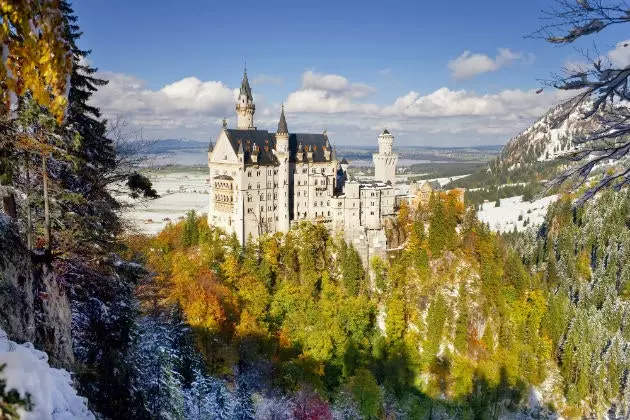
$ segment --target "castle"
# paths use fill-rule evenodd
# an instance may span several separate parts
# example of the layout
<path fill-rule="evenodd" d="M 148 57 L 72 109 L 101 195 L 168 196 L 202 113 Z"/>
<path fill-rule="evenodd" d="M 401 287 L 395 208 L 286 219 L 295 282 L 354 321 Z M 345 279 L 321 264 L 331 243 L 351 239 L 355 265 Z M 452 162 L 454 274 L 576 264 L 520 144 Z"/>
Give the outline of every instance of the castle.
<path fill-rule="evenodd" d="M 237 128 L 228 128 L 225 120 L 215 143 L 208 148 L 210 195 L 208 223 L 235 235 L 242 244 L 250 238 L 255 239 L 264 233 L 288 232 L 292 225 L 304 221 L 323 224 L 332 232 L 339 232 L 356 247 L 366 263 L 373 254 L 384 257 L 387 246 L 384 230 L 384 220 L 395 213 L 395 174 L 398 155 L 392 152 L 394 137 L 385 129 L 378 139 L 379 150 L 373 157 L 375 168 L 375 180 L 361 181 L 348 179 L 348 162 L 344 159 L 339 161 L 326 133 L 290 133 L 283 106 L 275 133 L 258 129 L 254 124 L 255 106 L 250 85 L 245 71 L 236 105 Z"/>

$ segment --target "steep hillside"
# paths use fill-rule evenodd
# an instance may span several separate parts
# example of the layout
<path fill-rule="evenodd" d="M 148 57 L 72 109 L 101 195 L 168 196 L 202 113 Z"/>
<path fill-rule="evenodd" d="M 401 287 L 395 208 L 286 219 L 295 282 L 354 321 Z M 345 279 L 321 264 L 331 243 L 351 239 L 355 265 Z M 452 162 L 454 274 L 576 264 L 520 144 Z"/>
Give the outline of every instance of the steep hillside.
<path fill-rule="evenodd" d="M 514 137 L 504 146 L 499 155 L 490 165 L 490 169 L 494 172 L 507 170 L 511 171 L 517 168 L 537 162 L 550 161 L 576 149 L 573 140 L 597 128 L 597 123 L 591 119 L 587 120 L 583 119 L 582 115 L 585 110 L 585 106 L 581 106 L 570 112 L 571 103 L 556 105 L 527 129 Z M 564 116 L 570 111 L 568 118 Z"/>

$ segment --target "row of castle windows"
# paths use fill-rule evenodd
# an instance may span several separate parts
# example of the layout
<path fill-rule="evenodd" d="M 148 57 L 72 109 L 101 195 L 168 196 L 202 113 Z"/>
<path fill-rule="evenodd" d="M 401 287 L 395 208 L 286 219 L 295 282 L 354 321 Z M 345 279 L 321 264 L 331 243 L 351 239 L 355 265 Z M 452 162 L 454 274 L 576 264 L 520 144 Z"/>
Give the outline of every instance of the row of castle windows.
<path fill-rule="evenodd" d="M 247 213 L 249 214 L 253 214 L 254 209 L 252 207 L 248 207 L 247 209 Z M 274 211 L 278 208 L 277 207 L 275 204 L 272 209 L 272 206 L 268 206 L 268 211 Z M 262 214 L 265 210 L 264 211 L 264 206 L 260 206 L 260 211 Z"/>
<path fill-rule="evenodd" d="M 272 175 L 272 170 L 270 169 L 267 170 L 267 175 L 270 176 Z M 251 177 L 252 175 L 252 171 L 248 171 L 247 174 L 248 177 Z M 259 176 L 260 176 L 261 172 L 259 169 L 257 172 L 256 170 L 256 175 Z M 276 169 L 275 170 L 274 168 L 273 173 L 275 176 L 278 172 L 278 170 Z"/>
<path fill-rule="evenodd" d="M 232 189 L 232 183 L 227 182 L 223 182 L 215 181 L 215 188 L 220 189 Z"/>
<path fill-rule="evenodd" d="M 250 195 L 247 196 L 247 201 L 250 202 L 252 202 L 253 197 Z M 264 194 L 261 194 L 260 197 L 260 201 L 265 201 L 265 197 Z M 267 193 L 267 200 L 271 200 L 271 193 Z M 273 195 L 273 199 L 276 200 L 278 198 L 277 193 L 274 193 Z"/>
<path fill-rule="evenodd" d="M 214 199 L 217 202 L 233 202 L 233 196 L 229 195 L 221 194 L 215 194 Z"/>

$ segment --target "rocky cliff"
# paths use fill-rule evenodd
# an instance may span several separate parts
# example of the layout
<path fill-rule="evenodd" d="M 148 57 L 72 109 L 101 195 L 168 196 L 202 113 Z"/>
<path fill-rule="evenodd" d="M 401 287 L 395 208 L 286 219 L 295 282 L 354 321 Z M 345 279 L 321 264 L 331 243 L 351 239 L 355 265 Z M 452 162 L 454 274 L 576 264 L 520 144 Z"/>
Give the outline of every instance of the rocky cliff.
<path fill-rule="evenodd" d="M 52 365 L 67 368 L 73 366 L 74 358 L 72 348 L 71 323 L 71 312 L 70 303 L 64 286 L 58 281 L 49 263 L 38 261 L 38 257 L 26 248 L 16 228 L 9 217 L 0 212 L 0 326 L 8 335 L 10 339 L 20 342 L 29 341 L 48 352 Z"/>

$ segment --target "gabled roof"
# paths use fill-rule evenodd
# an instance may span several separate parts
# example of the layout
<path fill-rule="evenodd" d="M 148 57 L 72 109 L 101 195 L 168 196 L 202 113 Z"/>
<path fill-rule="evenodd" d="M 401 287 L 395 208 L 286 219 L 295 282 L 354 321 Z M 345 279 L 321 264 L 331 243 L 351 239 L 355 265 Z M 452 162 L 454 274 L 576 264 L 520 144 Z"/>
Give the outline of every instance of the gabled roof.
<path fill-rule="evenodd" d="M 244 154 L 244 164 L 254 164 L 251 156 L 258 148 L 258 158 L 256 164 L 261 166 L 277 164 L 277 160 L 273 152 L 275 145 L 275 135 L 265 130 L 233 129 L 225 129 L 226 134 L 234 151 L 238 154 L 241 150 Z"/>
<path fill-rule="evenodd" d="M 264 130 L 236 129 L 224 129 L 227 137 L 235 153 L 243 152 L 245 165 L 254 164 L 251 156 L 258 148 L 258 159 L 255 164 L 263 166 L 268 165 L 277 165 L 278 161 L 274 153 L 276 142 L 275 134 Z M 290 160 L 293 162 L 297 161 L 296 154 L 297 156 L 299 146 L 301 146 L 306 158 L 306 152 L 312 151 L 314 163 L 328 162 L 332 159 L 326 159 L 325 147 L 331 152 L 330 157 L 334 157 L 326 134 L 293 133 L 289 135 L 289 144 Z"/>
<path fill-rule="evenodd" d="M 385 128 L 382 134 L 390 134 L 390 132 L 386 129 Z"/>
<path fill-rule="evenodd" d="M 328 148 L 331 152 L 332 157 L 332 151 L 326 134 L 295 133 L 289 135 L 289 148 L 291 156 L 291 161 L 297 161 L 296 157 L 299 145 L 301 145 L 306 153 L 308 151 L 313 151 L 313 162 L 326 162 L 331 160 L 326 158 L 324 148 Z"/>
<path fill-rule="evenodd" d="M 343 158 L 341 162 L 339 163 L 342 164 L 349 164 L 349 163 L 346 158 Z"/>

